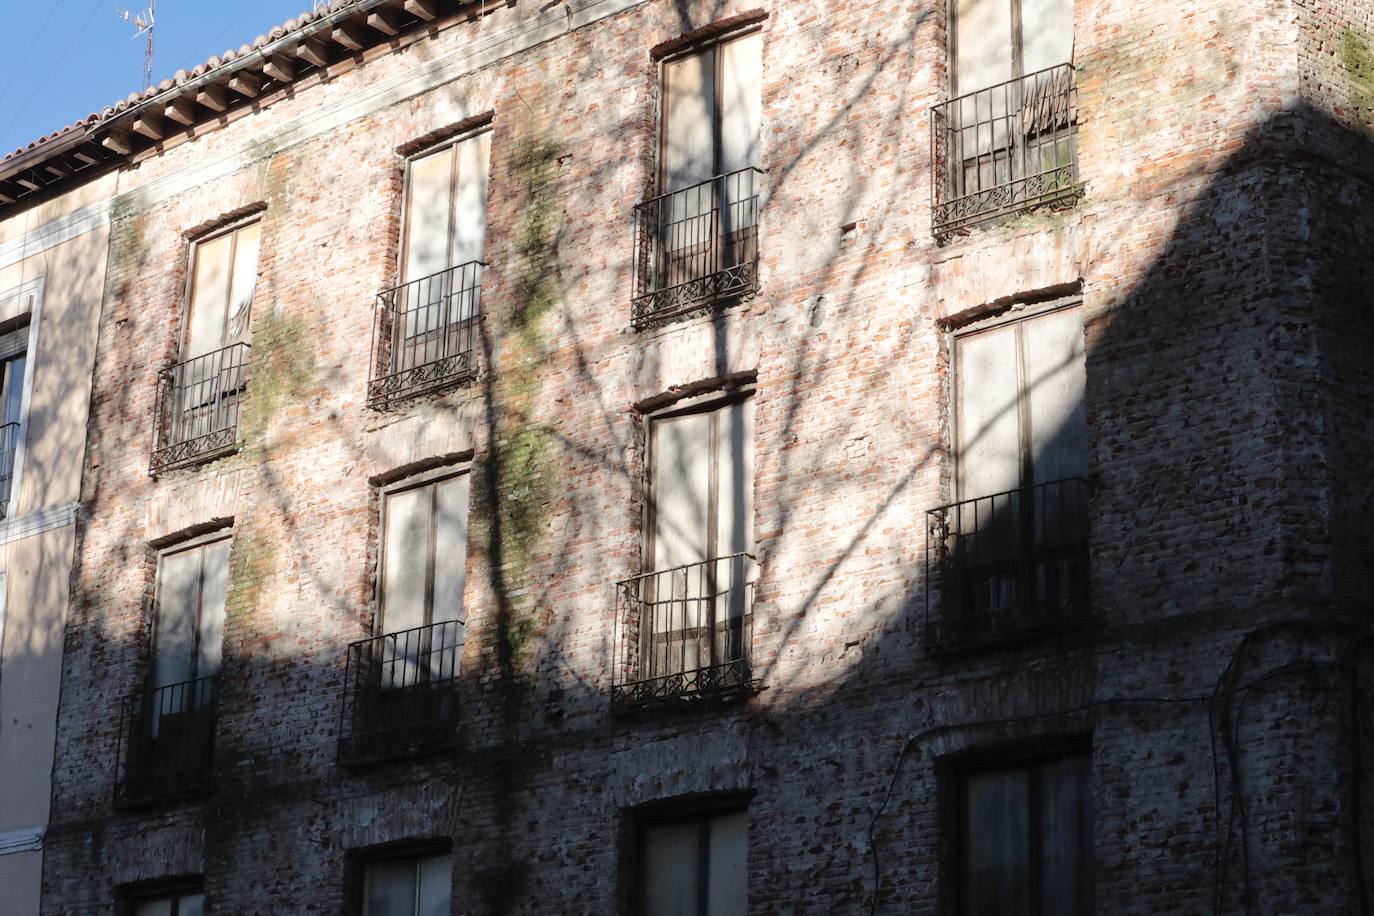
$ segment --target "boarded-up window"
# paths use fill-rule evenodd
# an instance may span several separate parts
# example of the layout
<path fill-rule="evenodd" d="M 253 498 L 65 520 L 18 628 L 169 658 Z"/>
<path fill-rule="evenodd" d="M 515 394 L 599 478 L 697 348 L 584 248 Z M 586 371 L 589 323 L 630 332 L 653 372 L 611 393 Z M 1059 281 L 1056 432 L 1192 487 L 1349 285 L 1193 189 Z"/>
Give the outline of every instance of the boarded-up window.
<path fill-rule="evenodd" d="M 955 347 L 958 496 L 963 501 L 1032 485 L 1085 476 L 1087 460 L 1083 326 L 1080 308 L 1063 309 L 956 337 Z"/>
<path fill-rule="evenodd" d="M 447 855 L 387 859 L 367 863 L 365 867 L 363 916 L 447 916 L 451 908 L 451 858 Z"/>
<path fill-rule="evenodd" d="M 254 221 L 199 242 L 194 247 L 192 262 L 192 278 L 182 356 L 183 361 L 206 355 L 235 343 L 249 343 L 250 316 L 256 281 L 261 232 L 261 222 Z"/>
<path fill-rule="evenodd" d="M 1071 61 L 1073 53 L 1073 0 L 958 0 L 952 7 L 951 31 L 954 42 L 954 95 L 962 95 Z M 998 113 L 984 112 L 984 116 Z"/>
<path fill-rule="evenodd" d="M 188 548 L 164 552 L 159 559 L 151 688 L 155 690 L 218 675 L 221 666 L 225 602 L 227 589 L 230 539 L 226 537 Z M 176 703 L 181 691 L 165 697 L 167 703 Z M 188 700 L 203 694 L 198 691 L 184 692 Z M 181 709 L 167 709 L 164 702 L 164 711 L 175 712 Z"/>
<path fill-rule="evenodd" d="M 961 779 L 960 912 L 963 916 L 1088 916 L 1093 910 L 1092 803 L 1090 785 L 1090 756 L 1083 753 L 1009 767 L 966 772 Z"/>
<path fill-rule="evenodd" d="M 404 240 L 403 282 L 415 281 L 482 258 L 486 225 L 487 189 L 491 132 L 485 129 L 412 159 L 409 164 Z"/>
<path fill-rule="evenodd" d="M 671 59 L 664 64 L 664 101 L 661 174 L 662 190 L 668 192 L 698 184 L 710 178 L 759 165 L 762 100 L 762 32 L 753 31 L 690 54 Z"/>
<path fill-rule="evenodd" d="M 639 901 L 640 916 L 745 916 L 748 902 L 747 867 L 747 814 L 742 810 L 647 824 L 643 829 Z"/>
<path fill-rule="evenodd" d="M 205 897 L 201 892 L 188 892 L 162 895 L 135 900 L 133 911 L 135 916 L 203 916 Z"/>

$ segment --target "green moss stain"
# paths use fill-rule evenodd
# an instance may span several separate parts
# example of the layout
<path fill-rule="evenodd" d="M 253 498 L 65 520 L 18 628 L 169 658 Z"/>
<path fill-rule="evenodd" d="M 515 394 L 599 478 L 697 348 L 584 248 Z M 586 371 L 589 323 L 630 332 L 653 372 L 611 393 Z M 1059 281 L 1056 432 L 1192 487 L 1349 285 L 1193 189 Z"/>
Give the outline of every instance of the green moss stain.
<path fill-rule="evenodd" d="M 259 531 L 237 536 L 230 554 L 228 593 L 230 599 L 226 606 L 226 617 L 241 615 L 251 615 L 260 602 L 264 583 L 272 574 L 276 563 L 276 543 Z"/>
<path fill-rule="evenodd" d="M 1340 45 L 1340 56 L 1346 77 L 1350 104 L 1358 109 L 1366 111 L 1374 108 L 1374 52 L 1367 37 L 1348 27 L 1342 30 Z"/>
<path fill-rule="evenodd" d="M 286 318 L 267 315 L 254 321 L 248 383 L 239 428 L 248 454 L 265 457 L 265 433 L 272 416 L 282 404 L 300 398 L 301 393 L 315 385 L 316 373 L 308 343 L 309 330 L 300 318 Z"/>

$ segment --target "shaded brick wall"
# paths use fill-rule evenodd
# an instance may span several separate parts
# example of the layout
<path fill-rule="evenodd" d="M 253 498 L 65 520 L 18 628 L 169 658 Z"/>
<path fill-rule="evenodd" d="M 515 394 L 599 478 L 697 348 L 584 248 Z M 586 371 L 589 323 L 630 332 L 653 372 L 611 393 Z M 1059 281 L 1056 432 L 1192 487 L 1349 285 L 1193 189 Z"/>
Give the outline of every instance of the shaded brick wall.
<path fill-rule="evenodd" d="M 724 315 L 630 331 L 631 208 L 651 182 L 657 77 L 649 48 L 755 6 L 652 0 L 299 143 L 279 132 L 537 16 L 522 6 L 453 27 L 143 162 L 120 177 L 126 194 L 114 224 L 65 672 L 44 911 L 109 914 L 115 885 L 201 873 L 217 913 L 348 912 L 349 850 L 411 839 L 452 838 L 456 912 L 612 913 L 628 884 L 630 807 L 695 794 L 750 789 L 750 905 L 755 912 L 866 912 L 875 897 L 880 913 L 931 912 L 950 891 L 951 760 L 968 752 L 1092 741 L 1099 912 L 1209 912 L 1215 894 L 1235 912 L 1249 883 L 1256 912 L 1349 911 L 1354 877 L 1342 774 L 1348 748 L 1341 663 L 1349 630 L 1327 622 L 1267 631 L 1234 663 L 1243 635 L 1269 622 L 1313 617 L 1368 591 L 1368 562 L 1336 542 L 1369 537 L 1367 523 L 1331 520 L 1342 496 L 1362 498 L 1357 450 L 1335 447 L 1317 405 L 1357 423 L 1360 397 L 1312 395 L 1325 367 L 1360 379 L 1369 342 L 1314 314 L 1313 282 L 1350 303 L 1362 268 L 1314 251 L 1307 205 L 1322 198 L 1301 162 L 1331 115 L 1302 31 L 1321 8 L 1250 2 L 1166 4 L 1081 0 L 1076 11 L 1085 200 L 1068 212 L 1028 216 L 936 246 L 930 236 L 929 106 L 944 97 L 944 9 L 936 3 L 796 2 L 765 7 L 762 292 Z M 1082 631 L 951 656 L 930 654 L 924 635 L 925 511 L 950 501 L 948 329 L 1003 303 L 1081 286 L 1086 330 L 1094 624 Z M 634 406 L 681 388 L 741 375 L 757 378 L 755 525 L 760 566 L 753 647 L 765 691 L 740 707 L 626 721 L 609 717 L 614 581 L 639 572 L 644 448 Z M 410 468 L 471 456 L 496 497 L 475 485 L 461 753 L 351 771 L 334 760 L 345 645 L 371 632 L 378 484 Z M 395 275 L 403 144 L 483 112 L 494 113 L 485 283 L 494 369 L 476 386 L 383 415 L 363 407 L 373 295 Z M 144 677 L 155 546 L 232 521 L 234 535 L 214 797 L 130 814 L 111 809 L 117 697 Z M 209 466 L 148 478 L 155 369 L 174 358 L 190 234 L 254 205 L 264 207 L 246 448 Z M 528 287 L 530 217 L 553 220 L 555 306 L 524 344 L 511 329 Z M 532 477 L 493 459 L 492 416 L 501 439 L 528 425 L 547 436 L 546 460 Z M 499 500 L 527 507 L 528 558 L 489 540 Z M 253 143 L 229 175 L 163 195 L 155 189 Z M 534 191 L 521 152 L 544 140 L 553 145 L 547 190 Z M 1336 555 L 1353 585 L 1333 592 L 1327 558 Z M 1359 223 L 1340 219 L 1327 231 L 1353 247 Z"/>

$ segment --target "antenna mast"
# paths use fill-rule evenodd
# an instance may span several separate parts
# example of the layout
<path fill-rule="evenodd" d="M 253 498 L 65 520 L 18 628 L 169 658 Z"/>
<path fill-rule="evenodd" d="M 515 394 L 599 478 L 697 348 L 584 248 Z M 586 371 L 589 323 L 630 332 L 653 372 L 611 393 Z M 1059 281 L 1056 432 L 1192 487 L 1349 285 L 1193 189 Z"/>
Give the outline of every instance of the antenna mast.
<path fill-rule="evenodd" d="M 151 86 L 151 81 L 154 47 L 155 5 L 156 0 L 148 0 L 149 4 L 148 8 L 143 12 L 136 14 L 117 4 L 115 8 L 123 21 L 132 23 L 136 29 L 133 39 L 146 35 L 142 88 L 145 92 Z"/>

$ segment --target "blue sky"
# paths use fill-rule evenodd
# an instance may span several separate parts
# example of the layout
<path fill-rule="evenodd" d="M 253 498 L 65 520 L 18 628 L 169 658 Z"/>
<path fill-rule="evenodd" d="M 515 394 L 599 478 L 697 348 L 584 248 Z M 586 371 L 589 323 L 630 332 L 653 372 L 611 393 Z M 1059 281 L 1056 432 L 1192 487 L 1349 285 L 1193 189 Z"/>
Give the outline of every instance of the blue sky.
<path fill-rule="evenodd" d="M 0 157 L 142 88 L 144 40 L 133 38 L 135 28 L 120 19 L 115 0 L 0 0 L 0 20 L 7 24 L 0 32 Z M 228 48 L 239 46 L 309 9 L 313 0 L 157 0 L 153 85 L 181 69 L 190 69 Z M 147 9 L 149 0 L 118 0 L 121 5 L 137 13 Z"/>

